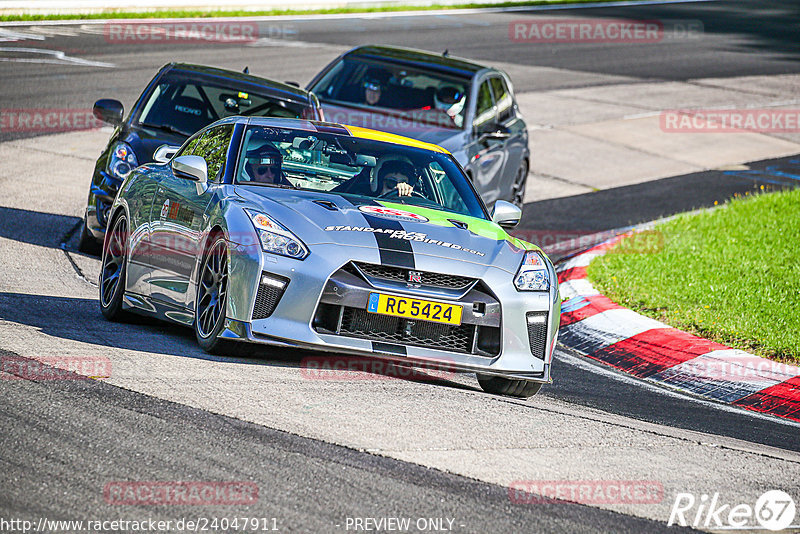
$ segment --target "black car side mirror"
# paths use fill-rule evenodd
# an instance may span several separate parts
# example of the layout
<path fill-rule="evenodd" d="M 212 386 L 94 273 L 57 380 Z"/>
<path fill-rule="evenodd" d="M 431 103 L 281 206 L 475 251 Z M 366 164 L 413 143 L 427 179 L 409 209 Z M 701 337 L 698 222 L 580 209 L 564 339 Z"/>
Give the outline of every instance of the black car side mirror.
<path fill-rule="evenodd" d="M 98 120 L 117 126 L 121 124 L 123 120 L 123 111 L 124 111 L 122 103 L 114 99 L 101 99 L 96 101 L 93 107 L 93 114 Z"/>

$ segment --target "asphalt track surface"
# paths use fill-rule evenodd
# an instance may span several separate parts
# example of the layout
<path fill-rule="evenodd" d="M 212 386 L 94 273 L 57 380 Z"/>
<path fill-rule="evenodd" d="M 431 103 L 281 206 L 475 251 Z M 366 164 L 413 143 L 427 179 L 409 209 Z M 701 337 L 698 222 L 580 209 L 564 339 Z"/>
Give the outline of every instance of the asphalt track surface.
<path fill-rule="evenodd" d="M 664 529 L 665 523 L 561 501 L 525 507 L 511 504 L 503 485 L 483 482 L 320 439 L 272 428 L 97 381 L 52 381 L 2 380 L 0 402 L 0 514 L 4 517 L 35 516 L 69 519 L 146 516 L 173 519 L 182 515 L 224 515 L 217 509 L 159 507 L 121 508 L 108 505 L 101 496 L 106 480 L 254 480 L 261 490 L 257 508 L 225 510 L 223 514 L 277 517 L 282 531 L 344 531 L 345 517 L 456 517 L 456 532 L 652 532 Z M 296 21 L 292 46 L 242 47 L 182 45 L 179 59 L 239 68 L 247 64 L 254 73 L 303 82 L 342 51 L 356 44 L 375 42 L 420 47 L 503 64 L 553 66 L 571 73 L 542 79 L 513 75 L 518 92 L 607 82 L 613 76 L 666 80 L 800 72 L 796 31 L 800 10 L 793 1 L 779 2 L 717 2 L 585 10 L 582 15 L 617 18 L 702 20 L 709 38 L 697 43 L 664 43 L 645 48 L 598 45 L 535 47 L 489 38 L 522 13 Z M 796 492 L 800 435 L 797 426 L 646 386 L 564 352 L 557 353 L 553 384 L 545 387 L 534 402 L 512 402 L 534 421 L 550 404 L 571 413 L 587 412 L 623 427 L 639 421 L 651 434 L 654 446 L 670 436 L 783 460 L 783 467 L 765 463 L 764 471 L 737 474 Z M 74 35 L 52 35 L 45 40 L 48 48 L 117 65 L 113 68 L 10 62 L 0 64 L 0 100 L 5 108 L 85 108 L 98 97 L 117 97 L 128 107 L 157 68 L 177 56 L 173 48 L 154 44 L 109 46 L 101 35 L 77 31 Z M 793 158 L 753 165 L 767 170 L 762 174 L 713 171 L 525 205 L 524 228 L 610 229 L 712 204 L 718 200 L 766 186 L 791 188 L 797 180 L 773 170 L 797 166 Z M 190 331 L 162 324 L 105 325 L 93 300 L 5 290 L 0 291 L 0 321 L 34 328 L 55 339 L 76 340 L 129 349 L 145 343 L 147 351 L 171 356 L 193 353 Z M 391 403 L 405 396 L 421 396 L 413 417 L 425 419 L 431 410 L 443 408 L 434 397 L 458 399 L 490 420 L 507 401 L 475 392 L 475 383 L 445 380 L 376 390 L 375 403 Z M 40 211 L 0 207 L 0 238 L 56 251 L 79 219 Z M 266 355 L 270 365 L 297 367 L 300 355 Z M 45 270 L 38 274 L 43 289 L 53 282 Z M 28 258 L 20 257 L 16 269 L 25 270 Z M 326 53 L 303 43 L 324 43 Z M 571 17 L 567 12 L 551 12 L 548 17 Z M 354 406 L 366 407 L 354 391 Z M 561 428 L 567 439 L 574 430 Z M 16 137 L 0 133 L 0 141 Z M 0 349 L 13 345 L 7 337 Z M 575 77 L 575 71 L 594 76 Z"/>

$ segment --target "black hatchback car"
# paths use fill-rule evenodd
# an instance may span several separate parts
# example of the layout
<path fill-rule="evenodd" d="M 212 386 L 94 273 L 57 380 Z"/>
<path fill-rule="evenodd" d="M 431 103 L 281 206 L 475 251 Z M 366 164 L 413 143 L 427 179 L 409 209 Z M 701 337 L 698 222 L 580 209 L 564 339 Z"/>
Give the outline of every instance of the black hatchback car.
<path fill-rule="evenodd" d="M 294 86 L 240 72 L 198 65 L 171 63 L 162 67 L 140 96 L 125 120 L 123 106 L 118 100 L 102 99 L 95 103 L 93 113 L 100 120 L 116 127 L 96 164 L 89 193 L 78 249 L 84 252 L 98 253 L 104 237 L 107 223 L 107 213 L 122 182 L 136 166 L 155 161 L 166 161 L 192 134 L 213 122 L 231 115 L 279 117 L 322 120 L 319 102 L 313 94 Z"/>

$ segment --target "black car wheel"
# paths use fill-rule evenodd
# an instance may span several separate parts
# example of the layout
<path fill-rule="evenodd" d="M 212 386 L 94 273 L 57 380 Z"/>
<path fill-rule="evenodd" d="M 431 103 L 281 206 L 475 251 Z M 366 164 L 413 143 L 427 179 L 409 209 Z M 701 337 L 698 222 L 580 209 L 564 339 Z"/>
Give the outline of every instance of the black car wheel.
<path fill-rule="evenodd" d="M 523 161 L 517 172 L 512 190 L 511 202 L 520 208 L 522 208 L 524 203 L 526 184 L 528 175 L 528 165 L 526 161 Z"/>
<path fill-rule="evenodd" d="M 126 215 L 120 214 L 115 220 L 105 240 L 102 255 L 100 280 L 99 287 L 101 312 L 108 320 L 117 321 L 123 319 L 126 314 L 122 308 L 122 304 L 124 292 L 126 275 L 126 266 L 129 230 Z"/>
<path fill-rule="evenodd" d="M 79 235 L 78 250 L 83 253 L 98 256 L 102 255 L 102 246 L 89 231 L 86 224 L 86 220 L 84 219 L 81 226 L 81 230 Z"/>
<path fill-rule="evenodd" d="M 488 393 L 525 398 L 530 397 L 538 393 L 542 385 L 541 383 L 524 380 L 504 379 L 506 378 L 477 374 L 479 384 L 484 391 Z"/>
<path fill-rule="evenodd" d="M 211 353 L 218 353 L 226 343 L 218 337 L 224 327 L 227 305 L 228 273 L 228 252 L 226 239 L 221 234 L 217 234 L 212 240 L 204 255 L 200 270 L 197 292 L 194 327 L 197 340 L 202 349 Z"/>

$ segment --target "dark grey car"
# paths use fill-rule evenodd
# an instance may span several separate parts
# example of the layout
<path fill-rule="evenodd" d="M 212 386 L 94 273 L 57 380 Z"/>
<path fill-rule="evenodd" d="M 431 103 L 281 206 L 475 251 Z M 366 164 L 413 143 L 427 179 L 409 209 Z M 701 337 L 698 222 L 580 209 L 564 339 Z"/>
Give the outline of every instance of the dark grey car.
<path fill-rule="evenodd" d="M 508 75 L 497 69 L 442 54 L 385 46 L 362 46 L 345 53 L 331 63 L 310 82 L 307 89 L 317 95 L 322 105 L 326 120 L 399 134 L 439 145 L 450 151 L 462 166 L 487 205 L 491 206 L 498 200 L 508 200 L 522 207 L 530 159 L 530 152 L 527 128 L 518 107 Z"/>

